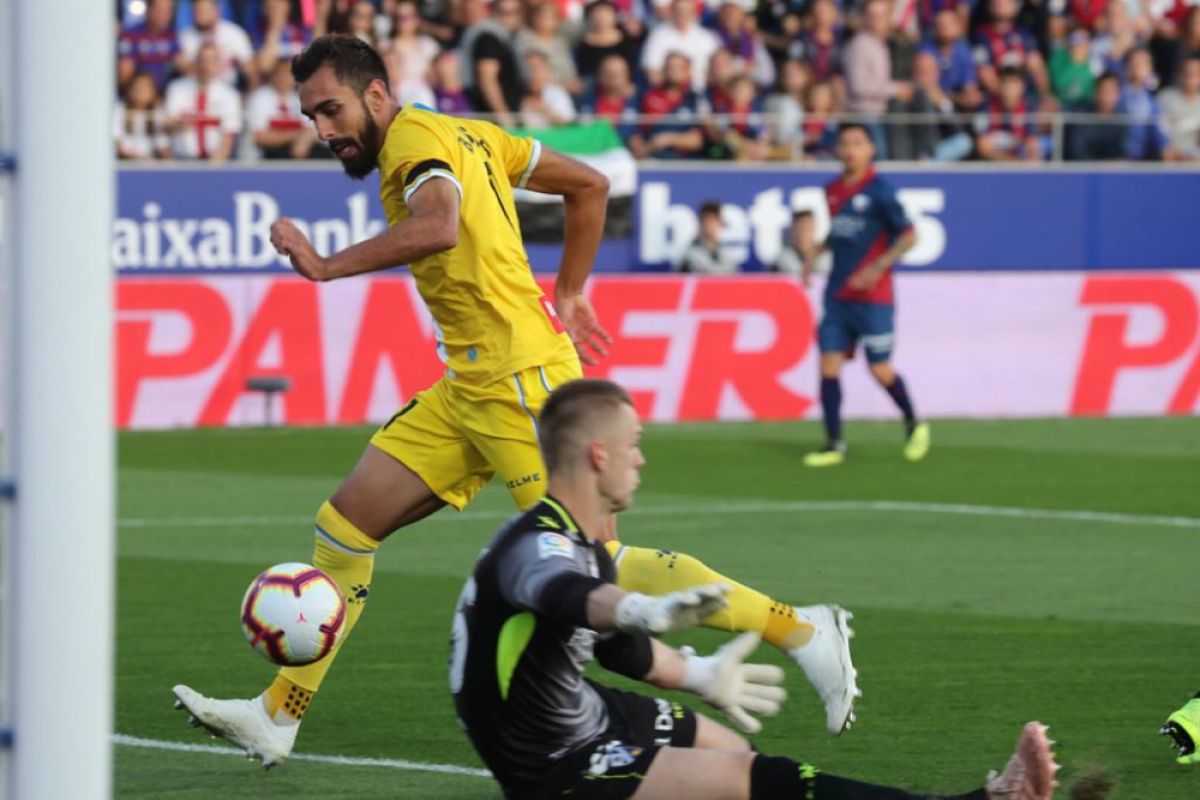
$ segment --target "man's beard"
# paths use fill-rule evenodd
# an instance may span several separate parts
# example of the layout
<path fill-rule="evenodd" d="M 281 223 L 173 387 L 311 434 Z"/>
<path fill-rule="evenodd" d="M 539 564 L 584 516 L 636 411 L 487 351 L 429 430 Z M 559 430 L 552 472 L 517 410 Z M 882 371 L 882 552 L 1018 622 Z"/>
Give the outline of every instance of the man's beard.
<path fill-rule="evenodd" d="M 377 154 L 374 150 L 378 137 L 378 126 L 364 103 L 363 106 L 365 121 L 356 139 L 341 139 L 330 142 L 331 148 L 348 144 L 353 146 L 357 151 L 353 156 L 346 158 L 338 156 L 346 174 L 353 179 L 362 180 L 372 172 L 377 167 Z"/>

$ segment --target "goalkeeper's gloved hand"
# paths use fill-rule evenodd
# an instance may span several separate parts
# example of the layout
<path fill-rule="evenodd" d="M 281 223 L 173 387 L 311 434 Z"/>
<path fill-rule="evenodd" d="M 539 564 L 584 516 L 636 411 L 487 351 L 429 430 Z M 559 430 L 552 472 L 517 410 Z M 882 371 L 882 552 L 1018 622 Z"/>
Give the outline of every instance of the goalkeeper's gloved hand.
<path fill-rule="evenodd" d="M 752 715 L 772 716 L 778 713 L 787 691 L 780 685 L 785 677 L 780 666 L 742 663 L 759 644 L 760 635 L 752 632 L 742 634 L 724 645 L 711 656 L 699 656 L 685 651 L 686 671 L 683 688 L 694 693 L 725 714 L 747 733 L 756 733 L 762 729 L 762 723 Z"/>
<path fill-rule="evenodd" d="M 725 593 L 729 591 L 728 585 L 718 583 L 695 587 L 661 596 L 651 596 L 638 593 L 628 593 L 618 603 L 615 610 L 616 627 L 621 630 L 657 635 L 695 626 L 702 620 L 726 607 Z"/>

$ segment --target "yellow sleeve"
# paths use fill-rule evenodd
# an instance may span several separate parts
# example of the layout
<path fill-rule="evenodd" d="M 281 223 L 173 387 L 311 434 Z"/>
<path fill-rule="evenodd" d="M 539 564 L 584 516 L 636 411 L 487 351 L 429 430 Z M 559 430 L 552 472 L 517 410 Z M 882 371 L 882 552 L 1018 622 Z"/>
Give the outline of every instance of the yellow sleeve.
<path fill-rule="evenodd" d="M 380 157 L 381 179 L 396 182 L 406 205 L 411 196 L 425 181 L 437 177 L 445 178 L 454 184 L 461 199 L 463 188 L 453 166 L 454 157 L 441 139 L 431 130 L 423 125 L 409 124 L 397 135 L 390 131 Z"/>
<path fill-rule="evenodd" d="M 496 138 L 499 145 L 502 162 L 511 184 L 515 188 L 524 188 L 533 172 L 540 158 L 542 146 L 540 142 L 530 137 L 515 137 L 496 126 Z"/>

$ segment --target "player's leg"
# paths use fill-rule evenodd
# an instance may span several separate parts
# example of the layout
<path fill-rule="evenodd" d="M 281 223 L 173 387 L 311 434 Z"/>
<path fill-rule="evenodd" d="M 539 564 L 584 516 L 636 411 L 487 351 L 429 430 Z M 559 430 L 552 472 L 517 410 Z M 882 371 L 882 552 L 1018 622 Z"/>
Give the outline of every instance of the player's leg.
<path fill-rule="evenodd" d="M 854 719 L 854 705 L 861 692 L 857 686 L 857 673 L 852 662 L 849 641 L 853 634 L 849 626 L 852 615 L 844 609 L 831 605 L 795 607 L 777 600 L 715 570 L 692 556 L 667 550 L 634 547 L 612 540 L 605 545 L 618 570 L 618 584 L 628 591 L 657 595 L 711 583 L 723 583 L 730 587 L 726 608 L 702 621 L 703 626 L 727 632 L 755 632 L 784 652 L 799 665 L 825 706 L 827 730 L 836 736 L 848 728 Z"/>
<path fill-rule="evenodd" d="M 845 459 L 846 447 L 842 431 L 842 392 L 840 376 L 846 357 L 846 350 L 821 351 L 819 364 L 820 386 L 819 393 L 822 409 L 822 416 L 826 434 L 826 442 L 821 450 L 807 454 L 804 462 L 806 466 L 815 467 L 835 466 L 843 463 Z"/>
<path fill-rule="evenodd" d="M 867 358 L 869 371 L 878 384 L 886 391 L 903 415 L 906 434 L 904 454 L 908 461 L 919 461 L 927 455 L 931 440 L 929 424 L 918 420 L 905 380 L 894 370 L 891 361 L 894 345 L 894 306 L 888 306 L 864 304 L 863 343 Z"/>
<path fill-rule="evenodd" d="M 856 343 L 856 334 L 852 320 L 848 318 L 849 309 L 844 304 L 833 301 L 826 304 L 825 312 L 817 331 L 817 336 L 820 353 L 819 369 L 820 385 L 819 393 L 826 436 L 825 446 L 820 450 L 806 454 L 804 462 L 806 466 L 815 467 L 835 466 L 844 462 L 846 449 L 842 433 L 842 420 L 841 416 L 842 394 L 840 376 L 847 354 L 853 351 Z"/>
<path fill-rule="evenodd" d="M 811 765 L 784 758 L 743 751 L 722 751 L 665 747 L 650 753 L 650 763 L 630 796 L 634 800 L 662 800 L 684 797 L 700 800 L 795 800 L 800 797 L 815 800 L 1049 800 L 1053 795 L 1057 767 L 1044 727 L 1032 722 L 1022 731 L 1016 750 L 1002 773 L 989 775 L 985 785 L 967 793 L 954 795 L 914 793 L 898 788 L 866 783 L 821 772 Z"/>
<path fill-rule="evenodd" d="M 331 498 L 320 507 L 316 517 L 312 563 L 331 577 L 339 587 L 347 604 L 344 632 L 336 648 L 325 658 L 307 666 L 282 668 L 264 695 L 265 710 L 274 718 L 282 714 L 299 721 L 365 609 L 370 592 L 375 553 L 380 543 L 394 531 L 418 521 L 446 505 L 446 501 L 435 494 L 418 474 L 396 458 L 373 444 L 369 444 L 356 465 Z"/>
<path fill-rule="evenodd" d="M 446 381 L 440 381 L 405 406 L 375 434 L 356 466 L 331 498 L 317 512 L 312 563 L 330 575 L 342 591 L 347 602 L 345 630 L 337 648 L 322 660 L 304 667 L 281 669 L 272 683 L 259 697 L 248 700 L 218 700 L 205 697 L 184 686 L 176 686 L 177 707 L 185 707 L 197 722 L 247 750 L 249 755 L 261 757 L 266 767 L 281 762 L 290 754 L 301 718 L 362 613 L 369 595 L 375 552 L 380 542 L 396 529 L 420 520 L 447 504 L 461 509 L 491 477 L 490 467 L 454 425 L 454 419 L 446 407 Z"/>

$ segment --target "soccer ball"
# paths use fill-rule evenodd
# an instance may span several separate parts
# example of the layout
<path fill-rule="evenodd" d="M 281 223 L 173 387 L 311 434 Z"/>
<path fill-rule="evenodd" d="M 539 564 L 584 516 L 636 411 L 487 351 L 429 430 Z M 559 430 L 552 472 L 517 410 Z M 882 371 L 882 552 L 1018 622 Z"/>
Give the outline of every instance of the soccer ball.
<path fill-rule="evenodd" d="M 242 629 L 252 648 L 270 661 L 283 666 L 300 666 L 313 663 L 328 655 L 336 646 L 344 630 L 346 604 L 336 583 L 323 571 L 305 563 L 282 563 L 269 568 L 256 577 L 244 596 L 241 612 Z"/>

